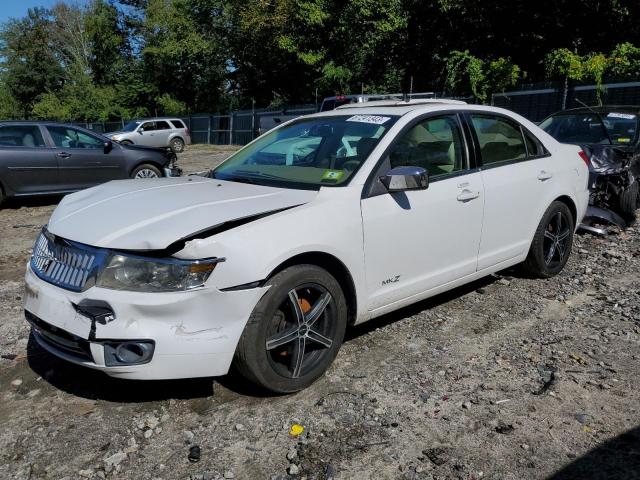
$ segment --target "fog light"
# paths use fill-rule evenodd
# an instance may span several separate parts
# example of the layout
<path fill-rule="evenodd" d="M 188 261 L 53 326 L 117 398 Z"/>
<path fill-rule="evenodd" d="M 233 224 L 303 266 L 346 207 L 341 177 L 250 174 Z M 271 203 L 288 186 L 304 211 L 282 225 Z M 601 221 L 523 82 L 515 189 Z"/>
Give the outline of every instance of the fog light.
<path fill-rule="evenodd" d="M 146 340 L 144 341 L 130 340 L 132 341 L 112 342 L 107 342 L 103 343 L 104 347 L 105 364 L 108 366 L 114 366 L 137 365 L 148 363 L 152 358 L 154 350 L 154 342 Z"/>

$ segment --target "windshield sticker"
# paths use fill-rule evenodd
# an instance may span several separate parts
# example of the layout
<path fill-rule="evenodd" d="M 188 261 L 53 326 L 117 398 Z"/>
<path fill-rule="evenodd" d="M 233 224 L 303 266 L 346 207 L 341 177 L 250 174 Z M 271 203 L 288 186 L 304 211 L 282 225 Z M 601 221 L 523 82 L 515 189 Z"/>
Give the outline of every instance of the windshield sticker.
<path fill-rule="evenodd" d="M 340 180 L 344 175 L 345 172 L 342 170 L 336 170 L 326 169 L 323 173 L 321 179 L 323 181 L 331 181 L 336 182 Z"/>
<path fill-rule="evenodd" d="M 382 125 L 391 119 L 391 117 L 380 116 L 376 115 L 355 115 L 345 120 L 351 122 L 358 122 L 378 125 Z"/>
<path fill-rule="evenodd" d="M 631 138 L 626 137 L 622 137 L 617 139 L 617 141 L 620 143 L 627 143 L 631 141 Z"/>
<path fill-rule="evenodd" d="M 618 118 L 632 120 L 636 118 L 637 117 L 633 114 L 629 114 L 612 112 L 607 115 L 607 117 L 612 118 Z"/>

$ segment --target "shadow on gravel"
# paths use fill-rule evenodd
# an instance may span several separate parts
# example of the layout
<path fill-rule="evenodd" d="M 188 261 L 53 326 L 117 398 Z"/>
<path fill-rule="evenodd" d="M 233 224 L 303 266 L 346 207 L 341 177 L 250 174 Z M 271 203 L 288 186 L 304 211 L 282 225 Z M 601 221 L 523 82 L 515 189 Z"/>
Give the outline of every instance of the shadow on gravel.
<path fill-rule="evenodd" d="M 348 329 L 345 336 L 345 342 L 347 342 L 372 331 L 378 328 L 381 328 L 403 319 L 417 314 L 422 311 L 430 309 L 446 303 L 468 294 L 479 289 L 482 289 L 496 282 L 498 278 L 494 276 L 488 276 L 470 283 L 419 302 L 408 306 Z M 506 272 L 500 272 L 511 276 L 515 275 Z"/>
<path fill-rule="evenodd" d="M 57 194 L 53 195 L 41 195 L 30 197 L 14 197 L 6 199 L 2 204 L 1 209 L 11 209 L 16 210 L 25 207 L 39 207 L 57 205 L 65 195 Z"/>
<path fill-rule="evenodd" d="M 555 474 L 549 477 L 548 480 L 628 480 L 640 478 L 640 427 L 636 427 L 602 444 L 576 460 Z"/>
<path fill-rule="evenodd" d="M 50 354 L 39 346 L 31 335 L 27 346 L 28 355 L 28 363 L 32 370 L 54 387 L 67 393 L 84 398 L 126 403 L 135 402 L 148 402 L 172 399 L 189 399 L 209 397 L 213 395 L 213 379 L 205 378 L 178 380 L 152 381 L 144 381 L 124 380 L 112 378 L 101 372 L 78 366 L 62 360 Z"/>

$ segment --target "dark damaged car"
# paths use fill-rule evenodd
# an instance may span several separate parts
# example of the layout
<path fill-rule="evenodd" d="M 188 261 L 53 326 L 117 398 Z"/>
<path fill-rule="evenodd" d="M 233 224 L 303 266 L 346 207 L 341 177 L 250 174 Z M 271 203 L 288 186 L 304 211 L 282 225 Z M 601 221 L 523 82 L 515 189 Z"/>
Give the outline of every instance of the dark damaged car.
<path fill-rule="evenodd" d="M 0 204 L 4 198 L 48 194 L 63 194 L 94 186 L 111 180 L 135 178 L 149 178 L 173 176 L 180 176 L 181 170 L 176 166 L 177 156 L 169 149 L 121 145 L 86 129 L 52 122 L 0 122 Z"/>
<path fill-rule="evenodd" d="M 635 212 L 640 206 L 639 184 L 640 172 L 640 149 L 639 128 L 640 106 L 602 106 L 573 109 L 555 113 L 541 122 L 540 127 L 560 142 L 579 145 L 583 150 L 589 163 L 590 177 L 590 206 L 581 225 L 583 229 L 600 234 L 606 233 L 608 224 L 624 228 L 633 223 L 636 218 Z"/>

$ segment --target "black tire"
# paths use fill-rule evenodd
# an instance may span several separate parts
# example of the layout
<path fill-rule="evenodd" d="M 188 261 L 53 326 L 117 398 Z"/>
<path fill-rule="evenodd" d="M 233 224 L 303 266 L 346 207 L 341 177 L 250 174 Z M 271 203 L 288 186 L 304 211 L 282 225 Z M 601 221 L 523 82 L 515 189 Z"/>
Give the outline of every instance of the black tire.
<path fill-rule="evenodd" d="M 575 227 L 575 220 L 569 208 L 564 202 L 554 201 L 545 212 L 536 231 L 527 257 L 523 265 L 525 271 L 532 276 L 542 278 L 547 278 L 557 275 L 564 267 L 570 255 L 572 246 Z"/>
<path fill-rule="evenodd" d="M 233 367 L 242 377 L 261 388 L 276 393 L 289 393 L 301 390 L 309 386 L 325 372 L 334 360 L 343 341 L 347 322 L 347 305 L 342 289 L 334 277 L 323 269 L 314 265 L 298 265 L 287 268 L 266 281 L 271 287 L 254 308 L 236 349 Z M 298 310 L 294 306 L 293 298 L 297 298 Z M 301 315 L 302 323 L 295 315 Z"/>
<path fill-rule="evenodd" d="M 628 188 L 622 192 L 619 198 L 619 204 L 622 215 L 625 220 L 632 222 L 636 220 L 636 211 L 638 206 L 639 194 L 639 189 L 638 182 L 634 181 Z"/>
<path fill-rule="evenodd" d="M 172 139 L 170 143 L 170 147 L 173 152 L 176 153 L 180 153 L 184 151 L 185 145 L 184 141 L 180 138 L 176 137 L 176 138 Z"/>
<path fill-rule="evenodd" d="M 0 185 L 0 205 L 1 207 L 3 202 L 5 198 L 5 197 L 2 185 Z"/>
<path fill-rule="evenodd" d="M 162 177 L 162 173 L 156 166 L 149 164 L 141 164 L 132 171 L 131 176 L 132 179 L 143 178 L 157 178 Z"/>
<path fill-rule="evenodd" d="M 119 143 L 122 145 L 133 145 L 133 142 L 129 140 L 123 140 Z"/>

